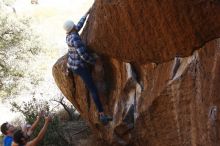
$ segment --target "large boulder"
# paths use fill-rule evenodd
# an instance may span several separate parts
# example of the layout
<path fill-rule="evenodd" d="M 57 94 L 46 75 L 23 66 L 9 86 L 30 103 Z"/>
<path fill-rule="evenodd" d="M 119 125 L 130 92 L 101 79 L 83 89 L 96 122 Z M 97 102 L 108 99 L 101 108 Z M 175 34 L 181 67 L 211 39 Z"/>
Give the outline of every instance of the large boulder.
<path fill-rule="evenodd" d="M 174 56 L 188 56 L 192 54 L 194 50 L 199 48 L 209 41 L 220 36 L 220 0 L 159 0 L 161 1 L 153 0 L 96 0 L 94 6 L 89 22 L 85 39 L 88 45 L 97 52 L 103 54 L 128 62 L 133 61 L 143 63 L 149 62 L 154 62 L 158 63 L 170 60 L 174 58 Z"/>
<path fill-rule="evenodd" d="M 100 59 L 91 71 L 102 101 L 106 113 L 113 116 L 114 120 L 108 126 L 103 126 L 98 120 L 98 114 L 93 101 L 83 81 L 77 76 L 73 75 L 69 76 L 65 76 L 66 64 L 66 55 L 59 59 L 53 68 L 53 76 L 58 86 L 63 93 L 74 105 L 89 124 L 93 132 L 99 138 L 105 141 L 111 145 L 157 146 L 168 146 L 172 145 L 179 146 L 193 146 L 197 145 L 206 146 L 216 146 L 220 143 L 219 126 L 220 90 L 218 90 L 220 83 L 220 39 L 213 39 L 220 36 L 220 1 L 216 0 L 191 0 L 179 1 L 169 0 L 165 1 L 141 0 L 96 0 L 88 23 L 83 33 L 83 38 L 90 48 L 95 51 L 100 55 Z"/>

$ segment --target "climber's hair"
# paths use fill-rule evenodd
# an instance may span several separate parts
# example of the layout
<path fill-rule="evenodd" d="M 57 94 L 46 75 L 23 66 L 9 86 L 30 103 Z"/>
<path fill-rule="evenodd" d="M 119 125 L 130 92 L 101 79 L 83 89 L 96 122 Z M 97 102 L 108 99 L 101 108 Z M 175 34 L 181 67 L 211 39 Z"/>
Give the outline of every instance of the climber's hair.
<path fill-rule="evenodd" d="M 22 131 L 23 130 L 18 130 L 14 133 L 13 138 L 14 142 L 20 145 L 23 145 L 24 143 L 25 138 L 26 139 Z"/>

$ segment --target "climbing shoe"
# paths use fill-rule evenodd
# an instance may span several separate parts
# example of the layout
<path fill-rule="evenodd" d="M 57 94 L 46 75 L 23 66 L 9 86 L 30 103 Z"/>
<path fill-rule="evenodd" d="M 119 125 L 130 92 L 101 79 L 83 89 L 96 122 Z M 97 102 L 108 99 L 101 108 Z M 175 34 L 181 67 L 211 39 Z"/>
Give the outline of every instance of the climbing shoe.
<path fill-rule="evenodd" d="M 101 115 L 100 114 L 99 119 L 103 125 L 109 124 L 108 123 L 108 122 L 113 120 L 112 117 L 105 115 Z"/>

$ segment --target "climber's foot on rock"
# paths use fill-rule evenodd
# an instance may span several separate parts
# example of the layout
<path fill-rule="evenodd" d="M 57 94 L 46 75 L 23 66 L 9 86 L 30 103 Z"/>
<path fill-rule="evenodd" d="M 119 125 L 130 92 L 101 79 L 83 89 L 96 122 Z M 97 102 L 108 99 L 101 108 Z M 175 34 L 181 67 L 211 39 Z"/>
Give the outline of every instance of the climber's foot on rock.
<path fill-rule="evenodd" d="M 100 113 L 99 118 L 100 122 L 104 125 L 107 125 L 111 120 L 112 122 L 113 118 L 107 115 L 101 114 Z"/>

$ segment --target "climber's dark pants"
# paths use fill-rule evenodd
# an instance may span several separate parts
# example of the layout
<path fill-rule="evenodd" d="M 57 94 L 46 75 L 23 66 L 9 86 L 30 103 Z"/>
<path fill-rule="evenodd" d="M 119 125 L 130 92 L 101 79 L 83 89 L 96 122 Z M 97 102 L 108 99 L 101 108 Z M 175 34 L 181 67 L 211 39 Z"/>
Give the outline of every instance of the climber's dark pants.
<path fill-rule="evenodd" d="M 75 70 L 73 70 L 74 73 L 80 76 L 86 85 L 86 86 L 89 90 L 92 96 L 96 106 L 99 112 L 103 112 L 103 108 L 101 103 L 97 89 L 94 83 L 91 75 L 89 71 L 86 67 L 79 67 Z"/>

